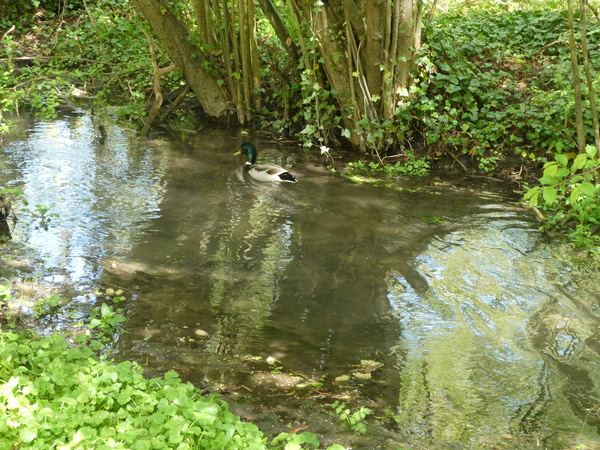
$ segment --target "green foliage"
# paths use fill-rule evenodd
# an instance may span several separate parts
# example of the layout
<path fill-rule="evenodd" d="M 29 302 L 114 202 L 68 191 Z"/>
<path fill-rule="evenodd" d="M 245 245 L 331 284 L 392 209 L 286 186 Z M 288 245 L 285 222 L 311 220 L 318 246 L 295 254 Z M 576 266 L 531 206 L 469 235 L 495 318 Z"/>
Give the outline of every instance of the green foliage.
<path fill-rule="evenodd" d="M 143 377 L 141 367 L 128 361 L 117 365 L 96 360 L 90 349 L 84 346 L 68 347 L 64 336 L 51 336 L 32 341 L 17 333 L 5 332 L 0 335 L 0 448 L 93 448 L 100 449 L 199 448 L 208 449 L 265 448 L 266 439 L 255 425 L 243 422 L 229 411 L 227 405 L 214 396 L 203 397 L 190 383 L 182 383 L 174 372 L 166 373 L 164 378 L 148 380 Z"/>
<path fill-rule="evenodd" d="M 0 195 L 3 195 L 15 198 L 20 199 L 23 205 L 22 211 L 29 213 L 32 217 L 32 221 L 35 225 L 35 229 L 43 229 L 47 231 L 49 228 L 55 224 L 55 219 L 61 216 L 57 213 L 50 212 L 54 207 L 54 205 L 48 206 L 41 204 L 35 205 L 34 209 L 29 208 L 29 202 L 23 197 L 24 193 L 22 189 L 18 188 L 2 188 L 0 191 Z"/>
<path fill-rule="evenodd" d="M 307 432 L 296 434 L 281 433 L 269 443 L 266 436 L 252 423 L 245 422 L 229 411 L 228 405 L 215 395 L 205 396 L 190 383 L 183 383 L 175 372 L 167 372 L 164 377 L 149 380 L 143 377 L 141 366 L 128 361 L 117 364 L 98 360 L 89 347 L 86 339 L 80 336 L 76 339 L 81 345 L 68 346 L 65 334 L 31 339 L 21 333 L 0 331 L 0 448 L 27 448 L 36 449 L 59 448 L 130 449 L 255 449 L 278 448 L 289 450 L 298 450 L 302 448 L 319 448 L 320 442 L 314 434 Z M 363 419 L 371 412 L 366 407 L 345 419 L 355 432 L 364 433 Z M 341 445 L 332 445 L 328 450 L 343 450 Z"/>
<path fill-rule="evenodd" d="M 119 324 L 125 321 L 127 319 L 121 314 L 124 310 L 120 309 L 114 310 L 114 308 L 105 303 L 102 303 L 100 309 L 93 309 L 91 312 L 91 319 L 88 325 L 89 330 L 97 328 L 105 335 L 113 335 Z M 118 297 L 114 300 L 119 301 Z"/>
<path fill-rule="evenodd" d="M 303 448 L 303 445 L 310 445 L 314 447 L 314 448 L 318 448 L 320 444 L 319 439 L 313 433 L 307 432 L 297 433 L 299 434 L 282 433 L 280 434 L 272 440 L 271 444 L 276 446 L 278 444 L 284 444 L 286 450 L 294 450 Z M 337 450 L 332 447 L 328 447 L 329 450 Z M 344 448 L 340 447 L 342 449 Z"/>
<path fill-rule="evenodd" d="M 35 209 L 32 213 L 33 217 L 37 222 L 36 229 L 42 228 L 47 231 L 54 223 L 53 219 L 59 218 L 59 213 L 50 213 L 51 209 L 55 206 L 46 206 L 42 204 L 35 205 Z M 23 200 L 24 205 L 27 206 L 27 201 Z"/>
<path fill-rule="evenodd" d="M 570 230 L 569 236 L 578 245 L 589 247 L 600 244 L 600 238 L 596 233 L 600 224 L 600 184 L 597 179 L 600 169 L 600 159 L 594 146 L 587 146 L 586 153 L 577 154 L 570 160 L 566 154 L 557 154 L 555 160 L 545 163 L 542 176 L 539 180 L 541 185 L 527 188 L 523 198 L 529 206 L 540 208 L 549 215 L 544 225 L 547 230 L 556 229 L 560 231 Z"/>
<path fill-rule="evenodd" d="M 347 408 L 345 403 L 342 403 L 336 400 L 335 402 L 330 405 L 343 421 L 346 422 L 352 431 L 358 434 L 365 434 L 367 425 L 364 420 L 369 415 L 373 413 L 369 408 L 361 407 L 353 413 L 349 408 Z"/>
<path fill-rule="evenodd" d="M 416 158 L 413 153 L 409 153 L 406 161 L 402 162 L 399 161 L 394 164 L 385 164 L 382 162 L 373 162 L 366 163 L 362 161 L 352 162 L 348 163 L 348 168 L 345 174 L 350 174 L 361 173 L 373 176 L 404 177 L 421 177 L 425 176 L 429 173 L 430 165 L 426 158 Z"/>
<path fill-rule="evenodd" d="M 35 303 L 33 307 L 34 316 L 37 318 L 43 317 L 56 311 L 58 307 L 62 305 L 61 295 L 56 294 L 51 296 L 48 296 L 42 299 L 38 299 Z"/>
<path fill-rule="evenodd" d="M 22 332 L 0 330 L 0 448 L 46 449 L 51 448 L 140 449 L 275 449 L 298 450 L 302 448 L 320 448 L 320 442 L 314 434 L 306 432 L 295 434 L 282 433 L 271 441 L 252 423 L 245 422 L 229 411 L 228 405 L 215 395 L 205 396 L 190 383 L 182 383 L 176 372 L 168 372 L 162 378 L 146 379 L 139 365 L 128 361 L 116 364 L 98 358 L 93 349 L 102 350 L 102 336 L 99 347 L 97 339 L 80 334 L 72 338 L 65 334 L 40 337 Z M 91 316 L 87 329 L 101 329 L 106 336 L 113 333 L 125 317 L 103 303 Z M 59 294 L 37 301 L 35 308 L 37 317 L 56 310 L 61 303 Z M 0 284 L 0 300 L 9 301 L 11 297 L 9 285 Z M 343 450 L 343 446 L 333 445 L 328 450 Z M 123 301 L 122 297 L 113 297 L 113 302 Z"/>
<path fill-rule="evenodd" d="M 41 117 L 50 118 L 55 117 L 57 108 L 63 105 L 71 107 L 85 102 L 101 115 L 108 114 L 108 106 L 119 105 L 112 113 L 123 119 L 138 120 L 151 93 L 152 69 L 146 39 L 142 31 L 143 25 L 127 0 L 101 0 L 86 5 L 85 20 L 66 20 L 58 22 L 46 10 L 45 21 L 8 22 L 19 25 L 14 32 L 6 34 L 0 44 L 0 107 L 2 111 L 17 111 L 24 103 Z M 22 56 L 25 43 L 22 38 L 25 34 L 37 40 L 33 58 L 26 64 L 16 61 L 15 57 Z M 79 7 L 71 7 L 72 2 L 65 2 L 60 14 L 80 14 Z M 178 86 L 179 80 L 176 74 L 172 73 L 164 78 L 167 85 Z"/>
<path fill-rule="evenodd" d="M 6 301 L 10 300 L 11 297 L 10 288 L 8 285 L 2 284 L 0 286 L 0 301 Z"/>
<path fill-rule="evenodd" d="M 493 171 L 505 155 L 516 155 L 526 159 L 544 159 L 548 154 L 559 153 L 573 147 L 575 128 L 573 124 L 573 86 L 571 80 L 570 58 L 566 34 L 566 18 L 563 12 L 545 11 L 523 11 L 509 12 L 485 10 L 464 15 L 453 13 L 439 15 L 431 25 L 425 29 L 426 43 L 420 57 L 421 79 L 412 89 L 412 98 L 406 107 L 422 124 L 428 147 L 439 156 L 448 149 L 469 155 L 478 161 L 479 167 L 488 172 Z M 597 49 L 598 33 L 592 32 L 589 37 L 592 63 L 599 55 Z"/>

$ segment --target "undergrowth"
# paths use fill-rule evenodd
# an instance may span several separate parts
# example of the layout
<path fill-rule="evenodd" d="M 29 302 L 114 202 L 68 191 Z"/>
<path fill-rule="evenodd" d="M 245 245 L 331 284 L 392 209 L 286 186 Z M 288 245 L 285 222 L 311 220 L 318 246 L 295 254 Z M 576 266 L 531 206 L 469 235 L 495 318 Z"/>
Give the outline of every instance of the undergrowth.
<path fill-rule="evenodd" d="M 132 449 L 252 449 L 283 448 L 291 450 L 320 447 L 319 438 L 310 432 L 283 433 L 271 439 L 254 424 L 243 421 L 229 410 L 229 406 L 216 395 L 205 395 L 190 383 L 183 383 L 175 372 L 167 372 L 162 378 L 146 379 L 139 364 L 127 361 L 115 364 L 106 360 L 106 344 L 126 318 L 103 302 L 80 333 L 75 335 L 57 334 L 41 337 L 27 331 L 15 331 L 15 321 L 4 315 L 0 317 L 7 325 L 0 327 L 0 448 L 5 449 Z M 50 314 L 61 302 L 59 295 L 39 300 L 33 310 L 36 316 Z M 8 285 L 0 283 L 0 301 L 7 302 L 12 298 Z M 331 445 L 327 450 L 342 450 L 343 446 Z"/>
<path fill-rule="evenodd" d="M 597 254 L 600 243 L 598 232 L 600 228 L 600 176 L 600 157 L 595 146 L 587 146 L 586 152 L 575 155 L 560 154 L 544 165 L 543 176 L 539 179 L 540 185 L 527 187 L 523 198 L 537 213 L 543 224 L 542 228 L 546 231 L 551 232 L 559 231 L 568 235 L 572 242 L 581 247 L 586 247 Z"/>
<path fill-rule="evenodd" d="M 266 439 L 255 425 L 243 422 L 229 411 L 226 404 L 213 397 L 202 397 L 192 385 L 182 383 L 174 372 L 168 373 L 161 379 L 146 380 L 139 365 L 126 361 L 117 365 L 97 360 L 90 349 L 83 345 L 68 347 L 63 334 L 38 339 L 27 339 L 21 334 L 3 331 L 0 335 L 0 399 L 0 448 L 94 448 L 98 450 L 106 448 L 138 449 L 155 448 L 204 448 L 209 449 L 265 447 Z"/>
<path fill-rule="evenodd" d="M 421 54 L 419 80 L 413 88 L 413 99 L 407 107 L 422 125 L 422 131 L 431 156 L 440 156 L 447 152 L 471 156 L 479 168 L 487 172 L 496 171 L 500 163 L 510 156 L 524 162 L 543 163 L 552 158 L 554 154 L 573 151 L 575 133 L 573 103 L 574 98 L 569 49 L 567 43 L 567 21 L 565 12 L 551 11 L 532 11 L 498 12 L 480 11 L 463 15 L 459 13 L 439 14 L 424 31 L 425 46 Z M 597 26 L 590 27 L 589 34 L 591 62 L 598 61 L 600 55 L 597 46 L 600 31 Z"/>

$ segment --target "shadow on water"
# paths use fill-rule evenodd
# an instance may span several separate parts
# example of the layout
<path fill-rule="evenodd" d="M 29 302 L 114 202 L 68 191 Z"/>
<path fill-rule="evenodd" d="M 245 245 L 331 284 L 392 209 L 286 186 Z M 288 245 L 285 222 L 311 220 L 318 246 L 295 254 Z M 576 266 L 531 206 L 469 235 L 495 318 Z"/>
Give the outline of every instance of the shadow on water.
<path fill-rule="evenodd" d="M 529 214 L 513 205 L 510 196 L 501 192 L 426 186 L 420 191 L 388 189 L 356 184 L 326 171 L 317 157 L 287 146 L 221 129 L 206 129 L 186 140 L 137 140 L 116 127 L 106 129 L 106 143 L 100 143 L 88 114 L 70 114 L 50 122 L 24 123 L 24 136 L 6 145 L 0 154 L 2 187 L 21 187 L 29 204 L 52 206 L 58 217 L 44 227 L 39 209 L 22 210 L 11 241 L 2 248 L 7 269 L 19 258 L 31 258 L 32 276 L 50 287 L 69 286 L 72 298 L 61 317 L 51 319 L 49 327 L 67 328 L 69 321 L 83 316 L 103 299 L 96 289 L 124 290 L 128 320 L 118 341 L 116 358 L 140 361 L 150 375 L 173 369 L 203 389 L 225 393 L 235 411 L 275 433 L 309 424 L 311 431 L 356 448 L 377 448 L 390 441 L 414 448 L 528 448 L 538 444 L 557 449 L 584 444 L 593 447 L 598 438 L 600 391 L 599 279 L 597 270 L 556 244 L 545 244 Z M 242 160 L 232 156 L 243 140 L 253 140 L 259 149 L 259 159 L 291 168 L 298 177 L 298 185 L 258 187 L 245 181 L 241 173 Z M 370 407 L 378 417 L 390 411 L 385 430 L 370 426 L 364 438 L 344 436 L 322 413 L 333 400 L 346 401 L 351 408 Z"/>

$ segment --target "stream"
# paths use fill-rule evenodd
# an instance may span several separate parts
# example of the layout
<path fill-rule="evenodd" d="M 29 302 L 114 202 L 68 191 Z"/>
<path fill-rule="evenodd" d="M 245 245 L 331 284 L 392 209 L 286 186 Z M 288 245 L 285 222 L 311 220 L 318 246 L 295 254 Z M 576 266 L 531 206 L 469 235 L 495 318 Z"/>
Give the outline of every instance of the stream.
<path fill-rule="evenodd" d="M 151 377 L 173 370 L 203 390 L 222 394 L 234 412 L 272 433 L 307 427 L 327 444 L 337 443 L 353 448 L 473 449 L 600 448 L 600 273 L 594 260 L 558 241 L 547 241 L 531 213 L 516 204 L 515 185 L 394 181 L 396 188 L 359 184 L 328 170 L 318 151 L 305 152 L 295 144 L 270 140 L 256 133 L 209 126 L 182 139 L 167 137 L 142 140 L 114 124 L 106 126 L 107 140 L 102 142 L 91 114 L 75 110 L 48 121 L 20 118 L 20 132 L 5 140 L 0 150 L 0 188 L 21 188 L 28 206 L 13 198 L 18 219 L 9 241 L 0 245 L 2 281 L 26 280 L 18 293 L 25 315 L 32 313 L 25 298 L 59 291 L 66 300 L 61 310 L 34 323 L 40 333 L 67 331 L 105 301 L 128 317 L 115 339 L 114 360 L 136 360 Z M 286 166 L 298 177 L 299 184 L 257 186 L 243 177 L 243 157 L 233 155 L 245 140 L 256 144 L 259 160 Z M 336 400 L 354 411 L 369 407 L 365 435 L 353 433 L 336 416 L 331 405 Z"/>

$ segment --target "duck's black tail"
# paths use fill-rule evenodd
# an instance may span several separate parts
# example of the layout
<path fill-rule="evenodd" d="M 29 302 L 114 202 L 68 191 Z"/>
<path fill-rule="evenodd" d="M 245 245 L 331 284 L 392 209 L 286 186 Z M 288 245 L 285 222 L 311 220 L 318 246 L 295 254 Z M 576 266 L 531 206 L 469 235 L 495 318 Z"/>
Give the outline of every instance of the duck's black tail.
<path fill-rule="evenodd" d="M 298 182 L 296 178 L 291 173 L 287 172 L 283 172 L 278 175 L 281 180 L 284 181 L 296 183 Z"/>

